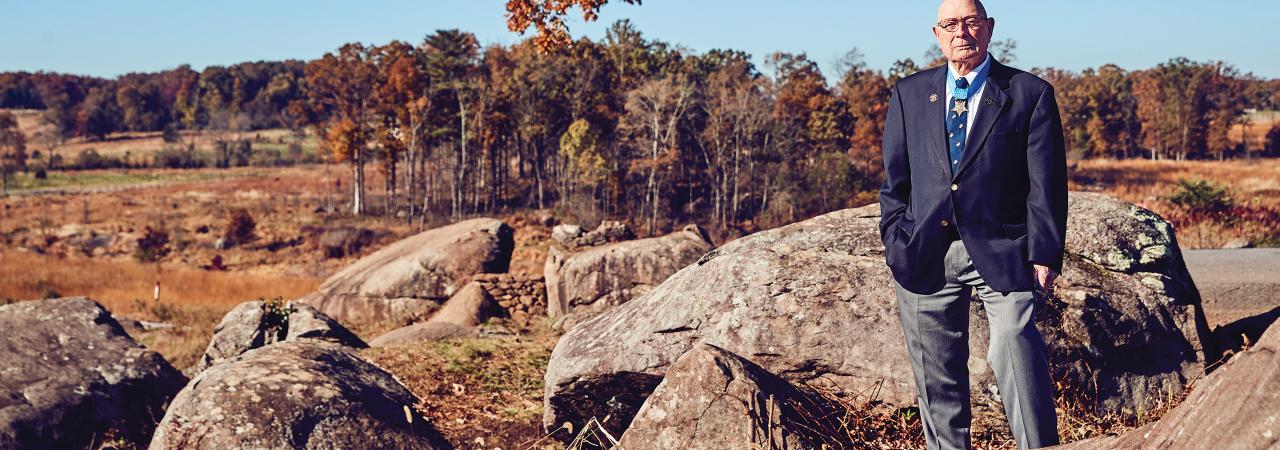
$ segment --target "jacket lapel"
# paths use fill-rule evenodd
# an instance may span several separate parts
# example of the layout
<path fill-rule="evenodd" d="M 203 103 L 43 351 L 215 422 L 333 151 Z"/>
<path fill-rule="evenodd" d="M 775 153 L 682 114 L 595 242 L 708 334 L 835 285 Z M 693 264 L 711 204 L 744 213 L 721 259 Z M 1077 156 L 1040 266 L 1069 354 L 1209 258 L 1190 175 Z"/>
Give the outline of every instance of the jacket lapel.
<path fill-rule="evenodd" d="M 969 135 L 966 139 L 965 148 L 953 180 L 958 178 L 973 161 L 978 153 L 984 148 L 984 144 L 998 117 L 1005 111 L 1008 97 L 1000 86 L 1004 81 L 1002 66 L 994 58 L 991 62 L 990 71 L 982 95 L 982 104 L 978 106 L 977 114 Z"/>
<path fill-rule="evenodd" d="M 936 161 L 944 174 L 950 174 L 951 169 L 949 164 L 950 154 L 947 147 L 946 126 L 946 100 L 945 89 L 947 68 L 945 64 L 938 68 L 930 79 L 930 91 L 927 96 L 932 100 L 925 104 L 925 130 L 929 139 L 929 159 Z"/>

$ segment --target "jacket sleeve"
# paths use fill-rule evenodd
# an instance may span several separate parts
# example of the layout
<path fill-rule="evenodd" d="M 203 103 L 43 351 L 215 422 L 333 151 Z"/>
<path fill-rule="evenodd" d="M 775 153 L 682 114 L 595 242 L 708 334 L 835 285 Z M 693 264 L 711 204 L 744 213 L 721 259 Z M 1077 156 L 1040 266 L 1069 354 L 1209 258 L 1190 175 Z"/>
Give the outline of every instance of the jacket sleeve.
<path fill-rule="evenodd" d="M 1067 207 L 1067 180 L 1064 136 L 1059 111 L 1052 86 L 1046 83 L 1032 112 L 1028 132 L 1027 158 L 1029 182 L 1028 206 L 1027 211 L 1029 262 L 1046 266 L 1057 272 L 1061 272 L 1065 243 Z"/>
<path fill-rule="evenodd" d="M 889 103 L 883 134 L 882 155 L 884 166 L 884 182 L 879 193 L 881 216 L 879 227 L 882 241 L 887 247 L 890 234 L 896 231 L 893 228 L 905 213 L 909 203 L 911 189 L 909 160 L 905 136 L 903 110 L 899 88 L 895 83 Z"/>

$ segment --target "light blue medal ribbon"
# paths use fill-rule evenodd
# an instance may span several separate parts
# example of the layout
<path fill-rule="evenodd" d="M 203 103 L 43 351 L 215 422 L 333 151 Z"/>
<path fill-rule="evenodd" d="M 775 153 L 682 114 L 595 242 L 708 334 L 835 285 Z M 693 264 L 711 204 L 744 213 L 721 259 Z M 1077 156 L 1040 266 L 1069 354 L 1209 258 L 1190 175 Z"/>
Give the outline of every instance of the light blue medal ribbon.
<path fill-rule="evenodd" d="M 957 88 L 953 71 L 949 69 L 947 70 L 948 78 L 948 85 L 952 91 L 952 96 L 954 99 L 967 100 L 973 94 L 977 92 L 980 87 L 984 84 L 988 74 L 987 70 L 978 71 L 972 83 L 965 89 Z"/>

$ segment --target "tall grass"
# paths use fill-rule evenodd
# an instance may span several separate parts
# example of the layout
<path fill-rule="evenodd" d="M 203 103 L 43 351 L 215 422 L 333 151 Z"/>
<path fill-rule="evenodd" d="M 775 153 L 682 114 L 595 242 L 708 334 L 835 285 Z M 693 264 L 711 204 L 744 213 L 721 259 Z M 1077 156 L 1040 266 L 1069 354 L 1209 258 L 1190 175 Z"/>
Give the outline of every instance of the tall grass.
<path fill-rule="evenodd" d="M 127 315 L 138 312 L 136 300 L 152 301 L 155 282 L 161 281 L 161 303 L 186 306 L 220 306 L 230 308 L 242 302 L 262 297 L 299 297 L 314 290 L 321 280 L 310 278 L 270 277 L 231 272 L 215 272 L 189 268 L 73 256 L 53 257 L 18 251 L 0 251 L 0 269 L 5 275 L 0 281 L 0 298 L 19 300 L 44 298 L 54 294 L 61 296 L 88 296 L 100 302 L 114 313 Z"/>
<path fill-rule="evenodd" d="M 1235 238 L 1245 238 L 1256 246 L 1280 246 L 1280 158 L 1254 160 L 1206 161 L 1092 160 L 1073 161 L 1070 172 L 1070 189 L 1101 192 L 1149 209 L 1173 223 L 1179 244 L 1184 248 L 1217 248 Z M 1174 201 L 1189 183 L 1203 183 L 1224 188 L 1224 195 L 1230 199 L 1233 206 L 1209 213 L 1191 211 Z"/>
<path fill-rule="evenodd" d="M 174 324 L 173 328 L 140 334 L 136 337 L 145 345 L 158 352 L 178 368 L 190 367 L 202 352 L 214 327 L 224 314 L 239 303 L 260 298 L 297 298 L 313 290 L 320 283 L 319 279 L 272 277 L 230 272 L 212 272 L 189 268 L 139 263 L 73 256 L 57 257 L 17 251 L 0 251 L 0 301 L 14 301 L 67 296 L 87 296 L 99 302 L 114 314 L 139 320 L 160 321 Z M 153 299 L 156 280 L 161 282 L 161 297 L 158 303 Z"/>

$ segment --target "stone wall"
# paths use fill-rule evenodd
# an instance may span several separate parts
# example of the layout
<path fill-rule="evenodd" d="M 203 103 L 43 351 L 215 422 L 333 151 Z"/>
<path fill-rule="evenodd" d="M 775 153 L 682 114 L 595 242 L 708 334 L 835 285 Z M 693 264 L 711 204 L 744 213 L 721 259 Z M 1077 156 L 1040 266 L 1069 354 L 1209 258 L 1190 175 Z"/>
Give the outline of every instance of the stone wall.
<path fill-rule="evenodd" d="M 543 277 L 504 273 L 500 274 L 477 274 L 473 279 L 509 313 L 512 325 L 522 328 L 529 326 L 531 320 L 546 317 L 546 290 Z"/>

